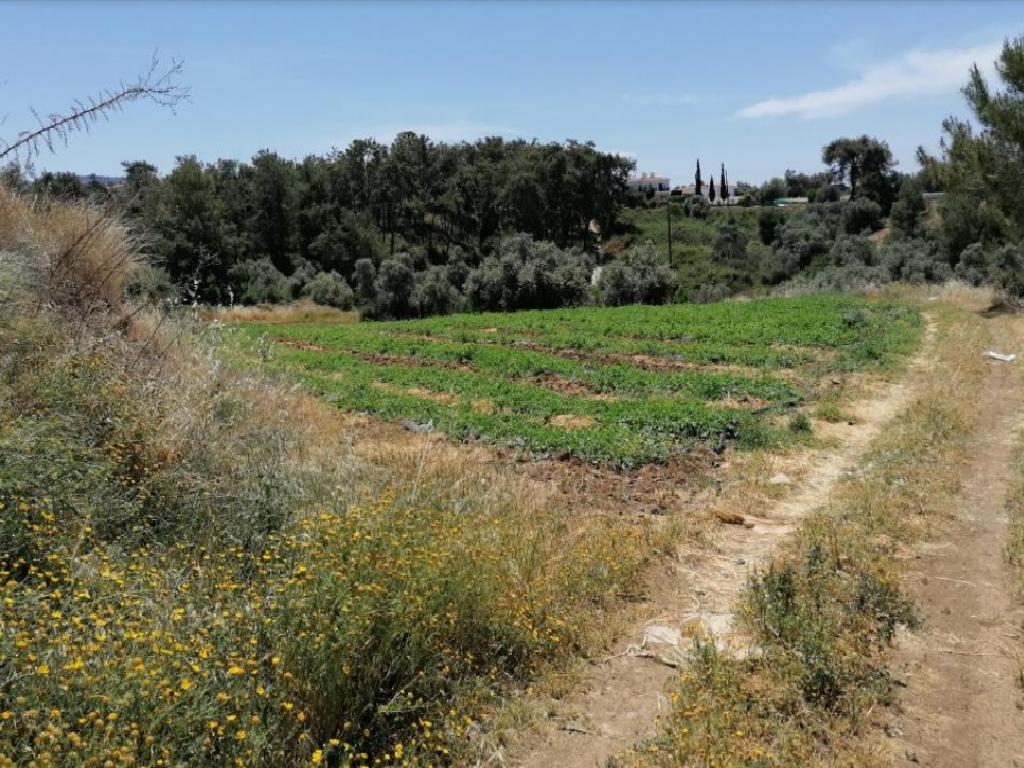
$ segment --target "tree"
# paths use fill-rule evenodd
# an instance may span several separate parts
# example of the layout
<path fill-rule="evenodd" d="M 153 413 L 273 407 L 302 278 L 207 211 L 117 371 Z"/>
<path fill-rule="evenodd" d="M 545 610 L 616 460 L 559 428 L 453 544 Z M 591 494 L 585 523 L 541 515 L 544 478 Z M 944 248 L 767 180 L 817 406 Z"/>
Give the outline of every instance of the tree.
<path fill-rule="evenodd" d="M 787 189 L 786 182 L 782 179 L 774 178 L 765 182 L 759 189 L 757 193 L 758 201 L 761 205 L 772 205 L 776 199 L 787 196 Z"/>
<path fill-rule="evenodd" d="M 76 174 L 65 172 L 54 173 L 46 171 L 32 184 L 36 192 L 51 197 L 71 201 L 86 197 L 86 191 L 80 179 Z"/>
<path fill-rule="evenodd" d="M 947 191 L 942 205 L 943 229 L 947 230 L 946 211 L 956 214 L 962 230 L 973 229 L 988 241 L 994 236 L 1001 240 L 1019 241 L 1024 238 L 1024 198 L 1019 194 L 1024 185 L 1024 36 L 1005 42 L 995 67 L 1004 90 L 997 91 L 986 81 L 977 65 L 972 66 L 963 94 L 978 123 L 978 130 L 965 120 L 951 117 L 944 121 L 940 158 L 931 157 L 922 148 L 917 151 L 927 182 Z M 963 230 L 964 237 L 945 237 L 948 258 L 955 260 L 971 235 Z"/>
<path fill-rule="evenodd" d="M 610 232 L 626 199 L 626 180 L 634 162 L 599 150 L 590 142 L 539 143 L 493 137 L 471 143 L 445 144 L 414 133 L 402 133 L 389 146 L 372 140 L 353 141 L 346 150 L 292 161 L 264 149 L 247 163 L 228 159 L 207 165 L 190 156 L 163 179 L 149 163 L 126 165 L 126 181 L 116 193 L 133 223 L 148 234 L 144 247 L 180 281 L 191 282 L 201 263 L 204 300 L 222 300 L 229 284 L 228 271 L 238 262 L 268 258 L 288 280 L 292 296 L 319 272 L 336 272 L 358 292 L 360 305 L 373 306 L 377 288 L 360 291 L 356 263 L 366 258 L 373 284 L 381 258 L 390 253 L 409 253 L 416 274 L 459 260 L 448 281 L 461 291 L 470 270 L 502 247 L 510 232 L 521 231 L 535 241 L 549 241 L 561 250 L 592 250 L 598 232 Z"/>
<path fill-rule="evenodd" d="M 700 167 L 699 158 L 698 158 L 696 163 L 695 184 L 695 193 L 698 197 L 702 194 L 703 186 Z"/>
<path fill-rule="evenodd" d="M 892 170 L 895 163 L 888 144 L 863 134 L 857 138 L 839 138 L 825 146 L 822 151 L 822 161 L 829 166 L 833 183 L 841 184 L 849 182 L 852 200 L 860 194 L 874 200 L 882 207 L 883 213 L 887 213 L 892 202 L 896 186 L 896 177 Z"/>
<path fill-rule="evenodd" d="M 713 244 L 712 255 L 715 262 L 729 266 L 742 266 L 746 264 L 747 254 L 748 236 L 732 218 L 732 214 L 728 214 L 731 219 L 720 227 Z"/>
<path fill-rule="evenodd" d="M 862 235 L 842 235 L 835 240 L 830 253 L 830 259 L 833 266 L 843 267 L 864 266 L 874 266 L 876 261 L 874 245 L 868 238 Z"/>
<path fill-rule="evenodd" d="M 447 314 L 459 310 L 462 305 L 462 295 L 452 284 L 449 280 L 447 270 L 440 266 L 433 266 L 415 275 L 415 282 L 412 293 L 412 304 L 416 312 L 421 316 L 443 314 Z"/>
<path fill-rule="evenodd" d="M 721 165 L 720 177 L 719 194 L 724 202 L 728 202 L 729 195 L 724 164 L 723 162 Z"/>
<path fill-rule="evenodd" d="M 0 168 L 0 184 L 12 191 L 20 192 L 28 185 L 21 167 L 18 163 L 13 161 Z"/>
<path fill-rule="evenodd" d="M 408 317 L 416 313 L 411 300 L 415 277 L 410 255 L 398 252 L 395 256 L 382 260 L 374 284 L 376 299 L 370 313 L 372 317 L 386 319 Z"/>
<path fill-rule="evenodd" d="M 716 192 L 714 184 L 714 178 L 712 177 L 709 181 L 708 197 L 709 201 L 713 203 L 716 198 Z"/>
<path fill-rule="evenodd" d="M 890 218 L 891 236 L 895 238 L 916 238 L 924 234 L 926 206 L 923 194 L 923 184 L 918 176 L 905 176 L 901 182 L 899 194 L 891 209 Z"/>
<path fill-rule="evenodd" d="M 261 150 L 253 159 L 252 164 L 245 176 L 251 201 L 251 216 L 247 226 L 252 238 L 251 247 L 253 252 L 267 255 L 279 270 L 286 273 L 291 272 L 293 256 L 297 250 L 295 241 L 296 227 L 296 170 L 293 163 L 267 150 Z"/>
<path fill-rule="evenodd" d="M 784 220 L 785 217 L 783 211 L 777 207 L 766 207 L 759 211 L 758 216 L 758 229 L 761 242 L 766 245 L 770 245 L 777 239 L 777 230 Z"/>
<path fill-rule="evenodd" d="M 684 214 L 688 217 L 698 219 L 706 219 L 710 212 L 710 204 L 705 197 L 695 195 L 684 199 L 682 207 Z"/>
<path fill-rule="evenodd" d="M 376 301 L 376 270 L 372 261 L 365 257 L 356 261 L 354 268 L 354 285 L 357 305 L 364 309 L 371 309 Z"/>

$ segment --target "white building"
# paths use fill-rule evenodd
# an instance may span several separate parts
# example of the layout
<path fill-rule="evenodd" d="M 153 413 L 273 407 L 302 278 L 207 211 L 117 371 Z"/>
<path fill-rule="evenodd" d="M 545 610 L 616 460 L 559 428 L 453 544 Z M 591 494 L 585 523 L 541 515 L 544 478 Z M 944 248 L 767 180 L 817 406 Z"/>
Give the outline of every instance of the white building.
<path fill-rule="evenodd" d="M 640 193 L 645 193 L 649 190 L 653 190 L 656 197 L 664 197 L 669 195 L 671 190 L 670 178 L 659 175 L 653 172 L 648 173 L 642 173 L 638 176 L 632 176 L 627 181 L 627 187 L 632 191 Z"/>

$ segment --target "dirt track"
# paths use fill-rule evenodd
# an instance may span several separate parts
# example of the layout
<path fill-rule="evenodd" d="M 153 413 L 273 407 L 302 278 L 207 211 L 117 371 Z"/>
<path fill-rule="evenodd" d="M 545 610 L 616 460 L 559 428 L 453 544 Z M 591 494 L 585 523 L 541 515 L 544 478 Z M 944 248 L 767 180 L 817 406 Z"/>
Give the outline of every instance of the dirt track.
<path fill-rule="evenodd" d="M 1024 765 L 1024 721 L 1021 682 L 1021 630 L 1024 612 L 1011 591 L 1010 574 L 1003 555 L 1007 539 L 1006 501 L 1011 479 L 1011 453 L 1024 423 L 1024 379 L 1019 362 L 1012 364 L 992 362 L 983 390 L 979 392 L 982 416 L 971 439 L 957 517 L 936 543 L 926 547 L 911 577 L 914 595 L 925 624 L 921 632 L 903 635 L 893 673 L 908 685 L 900 697 L 904 710 L 890 727 L 897 764 L 945 768 L 1000 768 Z M 1019 354 L 1024 340 L 1024 316 L 993 319 L 995 337 L 1008 342 Z"/>

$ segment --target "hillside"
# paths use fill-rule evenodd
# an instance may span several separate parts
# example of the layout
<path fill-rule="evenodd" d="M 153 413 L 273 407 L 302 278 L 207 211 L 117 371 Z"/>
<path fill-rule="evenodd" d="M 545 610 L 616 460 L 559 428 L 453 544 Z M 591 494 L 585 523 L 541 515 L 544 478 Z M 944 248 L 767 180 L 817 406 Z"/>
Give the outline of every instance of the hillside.
<path fill-rule="evenodd" d="M 667 203 L 651 207 L 624 208 L 619 216 L 616 225 L 601 247 L 606 254 L 615 255 L 629 248 L 651 242 L 664 259 L 668 260 L 669 229 L 667 207 L 671 205 L 672 261 L 679 279 L 678 295 L 690 299 L 697 295 L 702 286 L 754 287 L 763 282 L 761 260 L 771 249 L 761 243 L 757 220 L 759 208 L 732 206 L 728 208 L 712 207 L 706 219 L 689 216 L 683 203 L 672 200 Z M 750 266 L 725 265 L 715 262 L 713 248 L 722 223 L 735 222 L 746 236 Z"/>

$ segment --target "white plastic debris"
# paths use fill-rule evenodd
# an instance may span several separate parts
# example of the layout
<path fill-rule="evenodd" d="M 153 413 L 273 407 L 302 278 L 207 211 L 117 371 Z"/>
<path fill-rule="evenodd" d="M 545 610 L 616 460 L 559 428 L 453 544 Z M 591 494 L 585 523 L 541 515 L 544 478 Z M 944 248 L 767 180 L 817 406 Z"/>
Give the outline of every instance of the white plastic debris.
<path fill-rule="evenodd" d="M 985 353 L 985 357 L 1002 362 L 1012 363 L 1017 359 L 1017 355 L 1015 354 L 1000 353 L 995 351 L 990 350 Z"/>
<path fill-rule="evenodd" d="M 674 627 L 662 625 L 654 625 L 646 628 L 642 642 L 641 647 L 646 649 L 656 645 L 680 647 L 682 639 L 682 633 L 680 629 Z"/>

